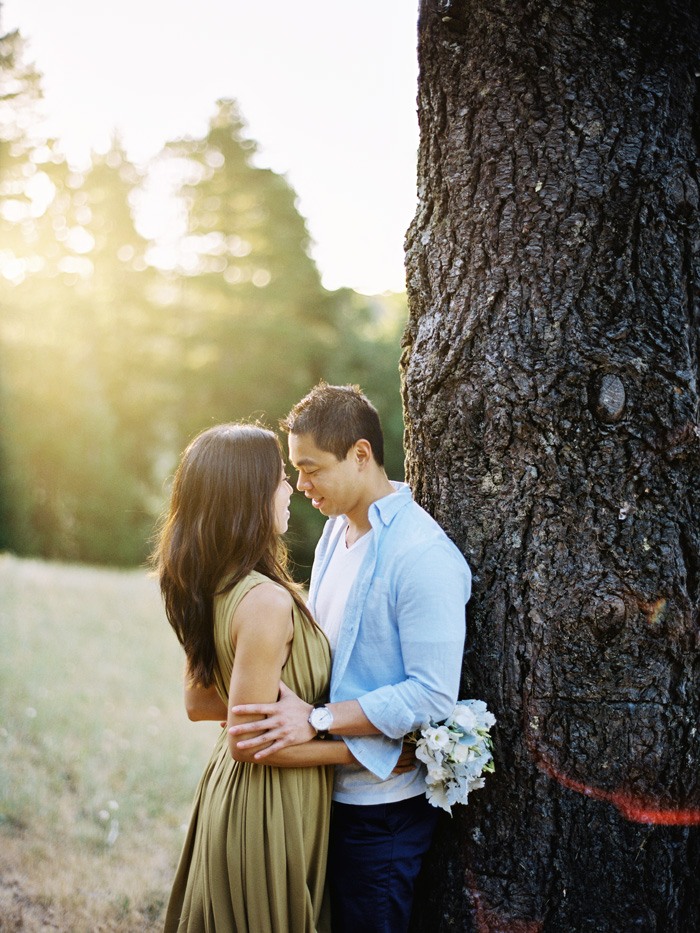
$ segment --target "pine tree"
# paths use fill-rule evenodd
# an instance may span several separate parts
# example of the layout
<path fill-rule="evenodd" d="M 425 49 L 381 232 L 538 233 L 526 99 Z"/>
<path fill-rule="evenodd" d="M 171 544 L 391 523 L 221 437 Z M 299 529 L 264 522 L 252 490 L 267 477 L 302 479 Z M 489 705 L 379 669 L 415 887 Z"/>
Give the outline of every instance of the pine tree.
<path fill-rule="evenodd" d="M 254 164 L 255 145 L 245 137 L 243 120 L 234 101 L 220 101 L 206 138 L 169 144 L 169 156 L 180 159 L 189 176 L 181 191 L 187 207 L 188 231 L 184 268 L 189 274 L 181 280 L 179 305 L 176 311 L 182 336 L 185 373 L 179 418 L 180 430 L 189 433 L 214 420 L 260 416 L 274 423 L 313 381 L 313 361 L 322 338 L 327 297 L 314 263 L 309 256 L 309 238 L 305 223 L 296 207 L 296 195 L 284 177 Z"/>
<path fill-rule="evenodd" d="M 700 7 L 685 0 L 576 0 L 422 0 L 419 29 L 421 134 L 418 211 L 407 240 L 410 315 L 403 368 L 408 444 L 407 471 L 419 499 L 462 548 L 475 569 L 464 670 L 464 692 L 487 700 L 497 717 L 494 776 L 442 827 L 419 901 L 415 929 L 610 933 L 697 930 L 700 914 L 699 648 L 700 564 L 699 296 L 698 97 Z"/>
<path fill-rule="evenodd" d="M 0 327 L 0 401 L 3 429 L 0 444 L 2 545 L 21 553 L 104 562 L 132 562 L 142 557 L 153 516 L 156 406 L 147 404 L 154 394 L 145 391 L 146 366 L 141 364 L 147 326 L 155 327 L 144 298 L 145 244 L 133 229 L 127 200 L 138 179 L 126 177 L 129 169 L 117 147 L 96 162 L 86 175 L 72 170 L 53 141 L 42 138 L 39 105 L 41 98 L 40 75 L 24 63 L 22 38 L 16 32 L 1 39 L 0 108 L 0 222 L 4 243 L 0 255 L 0 297 L 4 306 Z"/>

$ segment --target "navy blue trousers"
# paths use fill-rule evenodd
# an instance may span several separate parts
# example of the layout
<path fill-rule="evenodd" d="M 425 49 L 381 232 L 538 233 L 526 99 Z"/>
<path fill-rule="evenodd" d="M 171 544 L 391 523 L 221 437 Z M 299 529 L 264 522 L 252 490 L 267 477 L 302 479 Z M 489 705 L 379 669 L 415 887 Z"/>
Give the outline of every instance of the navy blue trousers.
<path fill-rule="evenodd" d="M 333 933 L 405 933 L 409 926 L 415 880 L 419 872 L 423 857 L 430 845 L 437 821 L 438 810 L 428 804 L 426 797 L 422 795 L 395 803 L 372 805 L 353 805 L 334 803 L 331 818 L 328 870 L 330 886 L 332 925 Z"/>

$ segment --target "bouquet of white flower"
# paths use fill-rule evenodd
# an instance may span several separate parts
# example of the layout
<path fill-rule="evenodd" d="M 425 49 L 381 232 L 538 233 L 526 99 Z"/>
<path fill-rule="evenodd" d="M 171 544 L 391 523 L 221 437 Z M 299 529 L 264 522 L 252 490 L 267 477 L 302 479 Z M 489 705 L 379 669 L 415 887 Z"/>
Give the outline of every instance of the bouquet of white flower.
<path fill-rule="evenodd" d="M 492 743 L 489 731 L 496 721 L 484 702 L 474 699 L 459 701 L 452 713 L 442 725 L 432 722 L 424 724 L 421 729 L 413 738 L 416 744 L 416 757 L 427 765 L 426 794 L 430 803 L 451 813 L 451 806 L 457 803 L 467 804 L 469 792 L 484 786 L 484 773 L 493 773 L 495 769 L 492 754 Z"/>

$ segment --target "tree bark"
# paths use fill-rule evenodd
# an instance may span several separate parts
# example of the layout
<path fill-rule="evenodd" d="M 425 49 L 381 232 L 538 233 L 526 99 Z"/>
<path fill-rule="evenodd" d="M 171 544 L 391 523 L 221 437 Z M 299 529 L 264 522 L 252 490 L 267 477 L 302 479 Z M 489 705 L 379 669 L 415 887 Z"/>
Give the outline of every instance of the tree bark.
<path fill-rule="evenodd" d="M 408 477 L 418 501 L 431 512 L 465 553 L 475 573 L 461 695 L 483 698 L 495 714 L 495 774 L 441 825 L 413 912 L 415 931 L 539 932 L 700 930 L 700 441 L 698 385 L 700 346 L 700 220 L 698 188 L 700 8 L 689 0 L 422 0 L 419 25 L 419 203 L 407 240 L 409 315 L 402 364 Z"/>

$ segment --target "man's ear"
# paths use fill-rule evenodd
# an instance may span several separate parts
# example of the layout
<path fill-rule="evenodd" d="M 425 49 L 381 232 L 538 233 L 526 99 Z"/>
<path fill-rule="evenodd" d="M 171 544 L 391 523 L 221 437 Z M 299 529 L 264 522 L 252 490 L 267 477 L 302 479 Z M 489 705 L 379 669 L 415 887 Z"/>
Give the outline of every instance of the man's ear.
<path fill-rule="evenodd" d="M 361 438 L 353 445 L 354 454 L 354 458 L 358 465 L 363 466 L 371 462 L 373 458 L 372 448 L 370 442 L 365 439 Z"/>

